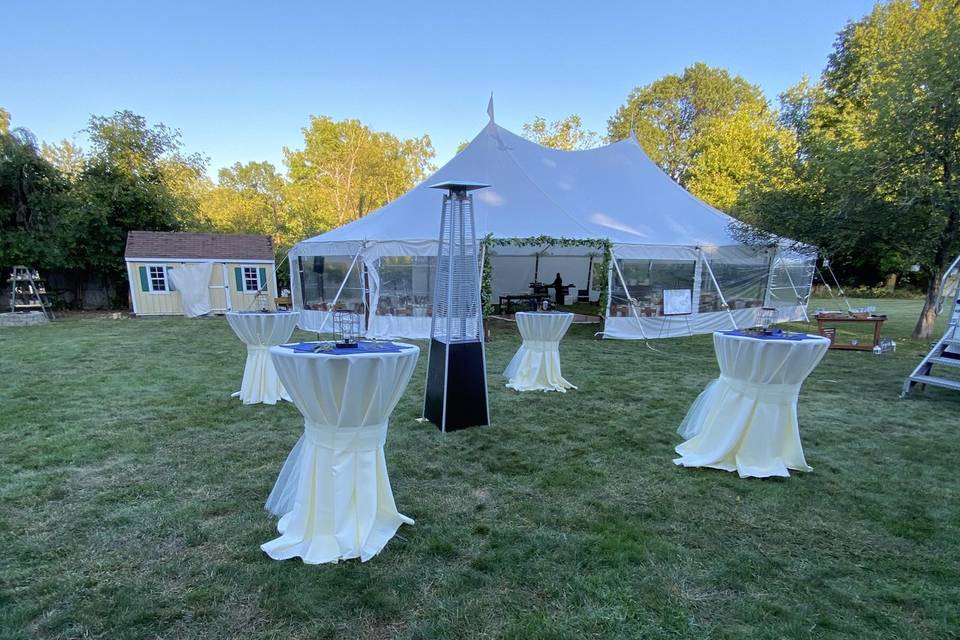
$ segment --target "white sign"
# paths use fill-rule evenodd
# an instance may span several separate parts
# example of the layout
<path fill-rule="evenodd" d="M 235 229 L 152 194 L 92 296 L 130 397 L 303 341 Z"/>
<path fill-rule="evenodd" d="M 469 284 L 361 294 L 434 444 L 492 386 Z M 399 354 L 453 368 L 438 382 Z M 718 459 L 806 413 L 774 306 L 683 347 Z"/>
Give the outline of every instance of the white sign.
<path fill-rule="evenodd" d="M 692 314 L 692 293 L 691 289 L 672 289 L 674 290 L 665 289 L 663 292 L 663 312 L 665 316 L 671 315 Z"/>

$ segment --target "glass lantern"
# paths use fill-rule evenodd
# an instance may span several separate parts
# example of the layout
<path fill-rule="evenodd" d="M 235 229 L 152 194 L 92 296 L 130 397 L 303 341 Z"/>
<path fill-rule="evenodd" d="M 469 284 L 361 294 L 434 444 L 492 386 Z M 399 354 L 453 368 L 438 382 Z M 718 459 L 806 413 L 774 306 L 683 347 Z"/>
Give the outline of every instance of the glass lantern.
<path fill-rule="evenodd" d="M 776 308 L 768 307 L 763 307 L 758 310 L 756 317 L 756 326 L 764 331 L 768 330 L 776 324 L 778 317 L 778 312 Z"/>

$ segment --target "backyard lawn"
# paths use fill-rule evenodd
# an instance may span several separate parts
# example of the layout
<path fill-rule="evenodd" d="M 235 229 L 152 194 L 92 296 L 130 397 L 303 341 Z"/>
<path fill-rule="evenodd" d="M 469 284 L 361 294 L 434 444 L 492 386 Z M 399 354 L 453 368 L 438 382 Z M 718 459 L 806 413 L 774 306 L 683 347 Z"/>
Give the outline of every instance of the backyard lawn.
<path fill-rule="evenodd" d="M 804 385 L 800 400 L 801 435 L 812 473 L 795 473 L 789 479 L 745 480 L 721 471 L 677 468 L 672 462 L 677 426 L 697 394 L 717 372 L 710 335 L 645 343 L 593 340 L 597 325 L 574 325 L 561 347 L 565 377 L 580 388 L 565 395 L 509 392 L 500 373 L 520 342 L 514 325 L 497 321 L 487 350 L 493 426 L 442 435 L 430 424 L 419 424 L 427 352 L 391 421 L 386 453 L 398 509 L 415 519 L 372 561 L 316 566 L 270 560 L 258 547 L 275 536 L 275 522 L 262 507 L 278 471 L 303 426 L 294 406 L 243 406 L 229 394 L 239 388 L 245 351 L 223 319 L 63 320 L 45 327 L 0 328 L 0 638 L 629 638 L 948 638 L 960 636 L 960 478 L 957 472 L 960 393 L 934 389 L 900 401 L 900 384 L 928 347 L 907 339 L 920 307 L 917 301 L 861 301 L 891 315 L 884 334 L 898 340 L 896 354 L 830 352 Z"/>

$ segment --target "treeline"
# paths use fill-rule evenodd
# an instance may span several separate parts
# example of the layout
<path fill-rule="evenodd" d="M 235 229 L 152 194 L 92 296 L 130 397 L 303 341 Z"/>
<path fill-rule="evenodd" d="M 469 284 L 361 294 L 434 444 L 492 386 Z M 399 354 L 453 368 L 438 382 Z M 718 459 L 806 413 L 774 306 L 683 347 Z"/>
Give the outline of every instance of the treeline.
<path fill-rule="evenodd" d="M 434 153 L 429 137 L 401 140 L 391 134 L 373 131 L 356 120 L 335 121 L 325 117 L 312 117 L 304 132 L 304 148 L 284 151 L 287 174 L 282 176 L 270 162 L 239 163 L 220 171 L 216 184 L 206 175 L 207 161 L 199 154 L 184 154 L 180 132 L 161 124 L 149 125 L 142 116 L 126 111 L 91 118 L 84 132 L 89 142 L 86 150 L 67 140 L 57 144 L 39 143 L 26 128 L 12 128 L 10 114 L 0 108 L 0 265 L 26 264 L 43 270 L 73 274 L 80 283 L 93 273 L 103 277 L 122 305 L 125 300 L 123 253 L 127 231 L 134 229 L 209 231 L 268 234 L 274 238 L 279 258 L 297 240 L 350 222 L 398 196 L 426 177 Z"/>
<path fill-rule="evenodd" d="M 847 283 L 871 286 L 911 278 L 913 286 L 926 286 L 927 302 L 916 335 L 929 335 L 940 275 L 960 246 L 960 11 L 957 2 L 895 0 L 878 6 L 867 16 L 841 30 L 823 73 L 815 82 L 805 78 L 771 104 L 757 85 L 701 62 L 633 90 L 607 121 L 606 137 L 585 129 L 577 115 L 550 123 L 539 117 L 522 126 L 524 136 L 554 148 L 581 149 L 626 138 L 632 131 L 655 162 L 686 189 L 745 223 L 735 229 L 745 242 L 766 243 L 776 234 L 821 248 Z M 204 158 L 183 153 L 179 132 L 127 112 L 92 118 L 86 130 L 88 150 L 68 142 L 39 145 L 26 130 L 10 128 L 9 113 L 0 114 L 0 266 L 24 261 L 39 268 L 98 272 L 121 281 L 123 244 L 127 229 L 214 230 L 272 235 L 281 252 L 299 240 L 354 220 L 404 193 L 431 172 L 435 153 L 428 136 L 403 140 L 355 121 L 310 117 L 301 149 L 284 149 L 285 172 L 266 162 L 239 163 L 220 171 L 215 183 L 207 177 Z"/>

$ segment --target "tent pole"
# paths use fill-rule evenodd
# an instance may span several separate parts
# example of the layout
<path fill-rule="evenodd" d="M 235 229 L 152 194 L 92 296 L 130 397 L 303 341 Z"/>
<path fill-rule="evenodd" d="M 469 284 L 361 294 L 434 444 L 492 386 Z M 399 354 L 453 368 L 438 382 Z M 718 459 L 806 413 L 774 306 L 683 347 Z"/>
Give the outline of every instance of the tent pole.
<path fill-rule="evenodd" d="M 316 332 L 319 334 L 324 328 L 328 319 L 332 317 L 336 305 L 348 279 L 363 249 L 363 245 L 362 243 L 353 259 L 335 296 L 331 304 L 331 308 Z"/>
<path fill-rule="evenodd" d="M 740 328 L 737 325 L 734 317 L 713 272 L 708 260 L 698 247 L 703 264 L 707 267 L 708 272 L 721 300 L 723 306 L 727 312 L 735 331 Z"/>
<path fill-rule="evenodd" d="M 815 267 L 817 273 L 820 277 L 823 283 L 831 297 L 833 303 L 837 305 L 838 309 L 841 308 L 840 302 L 837 299 L 833 292 L 833 289 L 819 268 Z"/>
<path fill-rule="evenodd" d="M 828 259 L 825 259 L 825 266 L 833 278 L 837 288 L 839 294 L 843 299 L 848 309 L 848 311 L 852 312 L 852 308 L 849 303 L 849 299 L 848 299 L 835 274 L 833 271 Z"/>
<path fill-rule="evenodd" d="M 611 260 L 613 263 L 630 305 L 631 311 L 638 324 L 642 336 L 644 340 L 648 340 L 642 325 L 640 318 L 637 313 L 634 301 L 630 296 L 629 290 L 627 287 L 626 283 L 615 256 L 611 254 Z M 608 293 L 608 299 L 612 297 Z"/>
<path fill-rule="evenodd" d="M 774 299 L 777 298 L 773 292 L 774 275 L 779 253 L 779 246 L 773 249 L 772 255 L 768 263 L 768 269 L 766 286 L 764 294 L 764 307 L 774 307 L 775 305 Z"/>
<path fill-rule="evenodd" d="M 588 269 L 586 279 L 586 284 L 585 288 L 587 291 L 588 299 L 589 301 L 589 291 L 591 287 L 592 277 L 593 256 L 592 253 L 589 257 Z"/>

